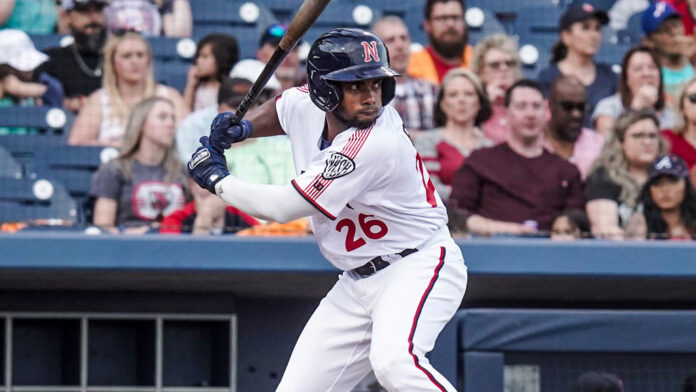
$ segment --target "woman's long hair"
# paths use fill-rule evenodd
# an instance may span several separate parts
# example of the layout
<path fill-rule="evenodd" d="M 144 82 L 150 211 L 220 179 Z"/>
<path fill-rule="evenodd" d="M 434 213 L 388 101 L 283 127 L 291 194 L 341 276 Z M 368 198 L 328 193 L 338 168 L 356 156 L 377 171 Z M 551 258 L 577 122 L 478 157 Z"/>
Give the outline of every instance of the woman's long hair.
<path fill-rule="evenodd" d="M 174 104 L 168 99 L 161 97 L 153 96 L 142 100 L 132 109 L 126 128 L 122 147 L 119 155 L 116 161 L 123 171 L 127 178 L 131 179 L 133 161 L 140 147 L 146 119 L 156 103 L 161 102 L 166 102 L 174 108 Z M 165 182 L 171 182 L 182 176 L 182 168 L 181 163 L 177 156 L 176 149 L 176 144 L 174 141 L 166 150 L 165 154 L 161 163 L 165 171 Z"/>
<path fill-rule="evenodd" d="M 655 239 L 669 239 L 668 226 L 662 215 L 661 210 L 655 202 L 650 191 L 650 186 L 656 181 L 651 181 L 644 186 L 641 192 L 639 199 L 643 206 L 643 212 L 646 222 L 648 238 Z M 681 217 L 688 231 L 692 238 L 696 238 L 696 191 L 687 176 L 681 180 L 685 181 L 685 196 L 680 206 Z"/>
<path fill-rule="evenodd" d="M 652 120 L 659 128 L 659 122 L 653 110 L 649 109 L 644 109 L 636 111 L 629 111 L 618 118 L 614 126 L 614 130 L 605 144 L 600 154 L 593 164 L 590 173 L 599 168 L 603 168 L 606 172 L 611 180 L 622 188 L 619 198 L 620 202 L 634 208 L 641 190 L 641 184 L 635 181 L 632 176 L 628 174 L 628 164 L 622 148 L 622 144 L 624 140 L 627 129 L 636 122 L 647 119 Z M 659 151 L 658 155 L 663 155 L 667 153 L 668 146 L 662 138 L 659 138 Z"/>
<path fill-rule="evenodd" d="M 104 47 L 104 71 L 102 79 L 102 85 L 103 93 L 107 95 L 109 101 L 111 121 L 117 124 L 125 124 L 128 118 L 129 109 L 121 95 L 119 89 L 119 79 L 116 73 L 114 63 L 116 50 L 121 43 L 130 39 L 141 41 L 146 46 L 149 63 L 145 76 L 144 85 L 144 98 L 155 95 L 156 85 L 153 70 L 153 59 L 152 50 L 147 40 L 139 34 L 135 32 L 128 31 L 122 34 L 111 34 L 108 39 Z"/>
<path fill-rule="evenodd" d="M 686 92 L 690 86 L 696 83 L 696 78 L 693 78 L 684 85 L 679 96 L 678 107 L 678 123 L 676 127 L 675 125 L 674 133 L 681 135 L 683 135 L 686 130 L 688 126 L 689 121 L 686 117 L 684 110 L 684 102 L 687 98 L 687 94 Z"/>
<path fill-rule="evenodd" d="M 215 60 L 217 68 L 217 73 L 210 78 L 222 82 L 228 75 L 233 67 L 239 59 L 239 46 L 236 38 L 228 34 L 222 33 L 213 33 L 203 37 L 198 43 L 196 52 L 194 58 L 194 62 L 199 57 L 201 49 L 205 46 L 211 44 L 211 51 Z"/>

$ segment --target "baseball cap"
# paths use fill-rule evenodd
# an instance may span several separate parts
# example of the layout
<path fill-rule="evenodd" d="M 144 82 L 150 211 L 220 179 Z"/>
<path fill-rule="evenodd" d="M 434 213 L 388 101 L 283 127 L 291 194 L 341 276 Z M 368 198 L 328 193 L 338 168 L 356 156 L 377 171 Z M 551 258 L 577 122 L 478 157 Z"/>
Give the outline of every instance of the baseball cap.
<path fill-rule="evenodd" d="M 574 392 L 602 391 L 611 392 L 623 392 L 624 388 L 622 380 L 617 376 L 615 374 L 606 372 L 591 371 L 581 374 L 571 387 L 571 391 Z"/>
<path fill-rule="evenodd" d="M 103 7 L 108 4 L 108 0 L 62 0 L 61 3 L 62 8 L 66 11 L 70 11 L 74 9 L 81 10 L 86 9 L 88 6 L 93 4 L 102 6 Z"/>
<path fill-rule="evenodd" d="M 263 62 L 255 59 L 246 59 L 238 62 L 232 69 L 229 76 L 233 78 L 240 78 L 245 79 L 253 83 L 258 77 L 264 69 L 265 65 Z M 273 74 L 264 88 L 281 91 L 281 87 L 280 83 L 276 77 Z"/>
<path fill-rule="evenodd" d="M 643 11 L 642 16 L 642 28 L 646 35 L 652 34 L 654 32 L 659 29 L 660 25 L 666 20 L 672 18 L 682 18 L 673 6 L 666 2 L 662 1 L 651 2 L 648 8 Z"/>
<path fill-rule="evenodd" d="M 41 64 L 49 59 L 47 55 L 35 49 L 35 47 L 28 35 L 24 31 L 13 29 L 0 30 L 0 64 L 6 64 L 19 71 L 26 72 L 34 70 Z"/>
<path fill-rule="evenodd" d="M 595 9 L 591 4 L 585 3 L 580 4 L 569 7 L 562 16 L 559 22 L 559 26 L 560 30 L 566 30 L 574 23 L 581 22 L 593 17 L 598 19 L 601 26 L 608 24 L 609 20 L 607 11 Z"/>
<path fill-rule="evenodd" d="M 270 44 L 274 46 L 278 46 L 281 40 L 287 29 L 287 26 L 280 24 L 272 24 L 264 30 L 259 42 L 259 48 L 266 44 Z"/>
<path fill-rule="evenodd" d="M 685 178 L 689 176 L 688 168 L 683 159 L 675 155 L 666 155 L 660 157 L 652 163 L 649 169 L 648 182 L 651 182 L 661 176 L 670 176 L 680 178 Z"/>

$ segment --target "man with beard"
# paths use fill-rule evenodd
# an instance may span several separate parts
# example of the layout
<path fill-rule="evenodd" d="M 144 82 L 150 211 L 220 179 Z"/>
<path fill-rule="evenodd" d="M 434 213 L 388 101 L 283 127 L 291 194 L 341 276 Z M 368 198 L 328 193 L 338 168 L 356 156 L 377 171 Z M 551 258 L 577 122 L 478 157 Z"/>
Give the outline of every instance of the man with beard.
<path fill-rule="evenodd" d="M 425 5 L 423 27 L 428 36 L 430 45 L 418 52 L 412 53 L 407 73 L 413 77 L 425 79 L 439 85 L 447 72 L 451 69 L 459 67 L 468 68 L 472 54 L 472 49 L 468 43 L 468 33 L 465 21 L 465 13 L 466 9 L 464 0 L 427 0 Z"/>
<path fill-rule="evenodd" d="M 581 174 L 574 165 L 543 148 L 543 130 L 546 122 L 547 108 L 539 84 L 526 78 L 513 84 L 506 92 L 505 103 L 510 130 L 507 141 L 493 147 L 478 149 L 469 156 L 455 174 L 452 181 L 452 191 L 449 201 L 454 218 L 461 219 L 469 232 L 482 235 L 511 234 L 516 235 L 535 234 L 539 231 L 550 231 L 553 220 L 563 211 L 569 209 L 584 209 Z"/>
<path fill-rule="evenodd" d="M 50 58 L 46 64 L 44 70 L 59 80 L 63 85 L 65 96 L 64 107 L 77 113 L 83 105 L 86 97 L 96 90 L 101 87 L 101 81 L 103 61 L 102 48 L 106 38 L 105 18 L 103 10 L 107 3 L 107 0 L 63 0 L 62 4 L 68 24 L 75 42 L 65 47 L 53 48 L 46 51 Z"/>
<path fill-rule="evenodd" d="M 583 180 L 587 175 L 590 167 L 599 155 L 604 144 L 604 136 L 588 128 L 583 128 L 583 121 L 587 108 L 587 89 L 580 80 L 572 76 L 559 76 L 551 86 L 549 100 L 551 119 L 545 130 L 544 148 L 575 164 L 581 173 Z"/>
<path fill-rule="evenodd" d="M 428 130 L 434 128 L 434 103 L 436 99 L 438 86 L 423 79 L 418 79 L 408 76 L 407 69 L 409 62 L 411 39 L 406 25 L 398 16 L 390 15 L 377 20 L 373 25 L 372 30 L 386 45 L 390 56 L 390 64 L 394 70 L 404 76 L 396 79 L 395 96 L 391 104 L 401 116 L 405 126 L 409 131 L 418 130 Z"/>
<path fill-rule="evenodd" d="M 651 4 L 642 14 L 642 26 L 645 33 L 644 43 L 655 51 L 662 64 L 662 74 L 666 98 L 666 102 L 671 109 L 676 109 L 679 94 L 685 84 L 695 76 L 695 71 L 689 60 L 696 52 L 696 46 L 692 38 L 686 37 L 680 14 L 670 5 L 663 1 L 658 1 Z"/>

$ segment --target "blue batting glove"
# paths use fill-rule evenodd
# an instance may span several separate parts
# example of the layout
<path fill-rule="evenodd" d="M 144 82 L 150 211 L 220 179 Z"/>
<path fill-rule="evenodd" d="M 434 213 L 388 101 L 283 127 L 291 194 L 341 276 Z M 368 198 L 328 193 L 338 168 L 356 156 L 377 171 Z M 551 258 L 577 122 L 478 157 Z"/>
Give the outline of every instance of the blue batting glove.
<path fill-rule="evenodd" d="M 208 137 L 203 136 L 200 140 L 202 146 L 198 148 L 187 165 L 189 174 L 198 185 L 216 195 L 215 189 L 215 185 L 224 178 L 229 175 L 225 158 L 223 154 L 215 149 L 210 145 Z"/>
<path fill-rule="evenodd" d="M 215 149 L 221 152 L 231 147 L 231 144 L 243 141 L 251 135 L 253 131 L 253 125 L 247 120 L 243 120 L 239 121 L 233 113 L 229 112 L 225 112 L 217 115 L 211 124 L 210 145 Z"/>

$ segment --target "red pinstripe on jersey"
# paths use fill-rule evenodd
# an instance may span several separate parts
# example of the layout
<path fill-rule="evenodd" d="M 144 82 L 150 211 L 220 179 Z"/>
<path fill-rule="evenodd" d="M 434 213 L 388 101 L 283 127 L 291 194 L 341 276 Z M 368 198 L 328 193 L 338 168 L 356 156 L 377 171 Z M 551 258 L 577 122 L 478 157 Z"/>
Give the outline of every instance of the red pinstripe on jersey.
<path fill-rule="evenodd" d="M 443 266 L 446 252 L 444 247 L 441 247 L 441 252 L 438 265 L 436 267 L 432 278 L 427 288 L 423 294 L 415 315 L 414 318 L 410 334 L 408 338 L 408 350 L 414 361 L 415 366 L 424 373 L 429 380 L 437 387 L 439 391 L 447 392 L 446 388 L 441 383 L 437 381 L 431 373 L 420 364 L 417 356 L 413 352 L 413 339 L 420 315 L 424 305 L 433 287 L 439 276 L 439 273 Z"/>
<path fill-rule="evenodd" d="M 309 93 L 308 83 L 304 85 L 296 87 L 297 90 L 304 93 Z"/>
<path fill-rule="evenodd" d="M 341 151 L 342 154 L 347 156 L 353 160 L 364 144 L 368 137 L 376 122 L 375 120 L 370 127 L 363 129 L 356 130 L 350 137 L 347 144 L 343 148 Z M 304 189 L 304 191 L 309 198 L 314 201 L 329 187 L 333 181 L 333 179 L 328 180 L 323 178 L 321 174 L 319 174 Z"/>

